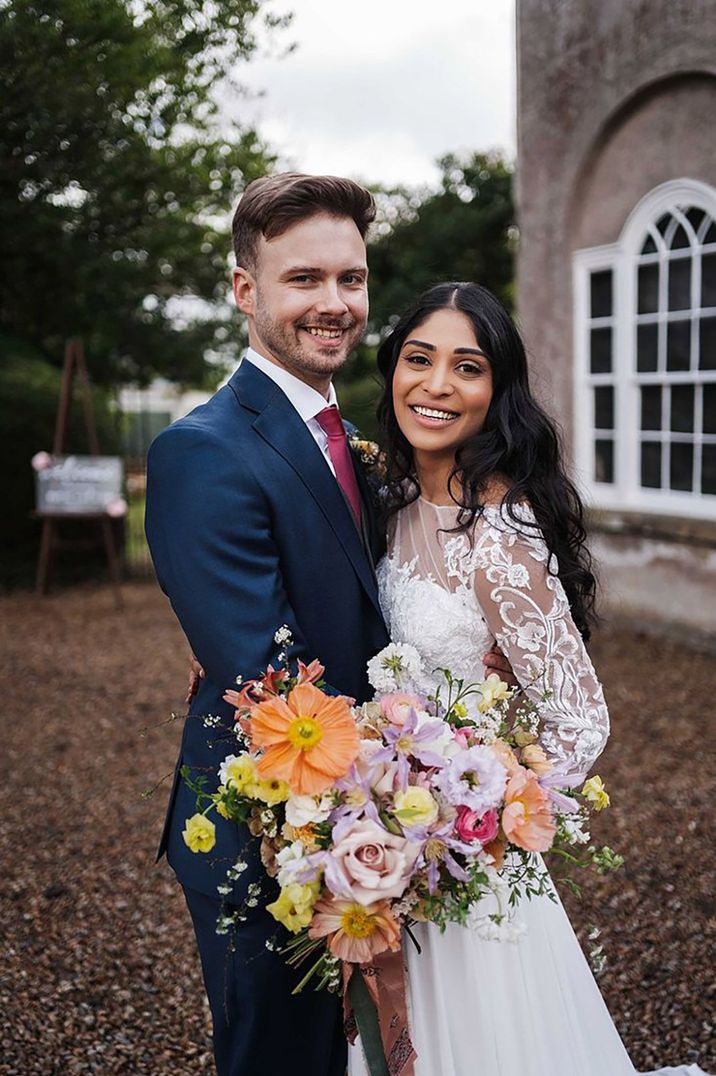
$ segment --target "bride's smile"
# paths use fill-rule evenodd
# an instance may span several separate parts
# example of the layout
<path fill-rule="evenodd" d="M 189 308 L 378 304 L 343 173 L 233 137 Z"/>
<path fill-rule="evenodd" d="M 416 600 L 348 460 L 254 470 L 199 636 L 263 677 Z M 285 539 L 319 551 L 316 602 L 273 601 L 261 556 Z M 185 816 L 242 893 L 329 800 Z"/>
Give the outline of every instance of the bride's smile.
<path fill-rule="evenodd" d="M 413 448 L 418 468 L 422 457 L 433 466 L 437 456 L 451 466 L 457 448 L 482 428 L 493 394 L 491 365 L 475 336 L 475 331 L 468 317 L 460 311 L 448 308 L 436 311 L 414 329 L 401 348 L 393 381 L 393 404 L 400 429 Z"/>

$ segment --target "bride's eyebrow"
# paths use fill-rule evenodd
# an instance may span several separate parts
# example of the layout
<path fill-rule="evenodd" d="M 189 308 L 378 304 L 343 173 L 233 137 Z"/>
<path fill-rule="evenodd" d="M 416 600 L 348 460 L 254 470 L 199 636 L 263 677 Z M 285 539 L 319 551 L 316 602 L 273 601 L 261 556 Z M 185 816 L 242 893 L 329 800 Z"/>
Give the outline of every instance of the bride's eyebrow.
<path fill-rule="evenodd" d="M 435 351 L 436 349 L 435 345 L 422 341 L 415 339 L 405 340 L 404 346 L 412 345 L 420 347 L 430 351 Z"/>

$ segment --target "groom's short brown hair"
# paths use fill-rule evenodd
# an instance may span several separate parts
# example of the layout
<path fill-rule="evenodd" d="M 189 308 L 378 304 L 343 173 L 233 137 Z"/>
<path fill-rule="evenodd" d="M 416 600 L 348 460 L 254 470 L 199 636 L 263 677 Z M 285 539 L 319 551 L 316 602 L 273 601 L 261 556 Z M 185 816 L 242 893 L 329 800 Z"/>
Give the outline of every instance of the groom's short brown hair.
<path fill-rule="evenodd" d="M 351 218 L 364 239 L 375 214 L 374 198 L 367 189 L 347 178 L 322 175 L 316 176 L 297 173 L 283 173 L 254 180 L 246 187 L 234 214 L 232 226 L 234 251 L 237 265 L 251 270 L 255 265 L 260 235 L 269 240 L 281 235 L 293 225 L 318 213 L 327 213 L 334 216 Z"/>

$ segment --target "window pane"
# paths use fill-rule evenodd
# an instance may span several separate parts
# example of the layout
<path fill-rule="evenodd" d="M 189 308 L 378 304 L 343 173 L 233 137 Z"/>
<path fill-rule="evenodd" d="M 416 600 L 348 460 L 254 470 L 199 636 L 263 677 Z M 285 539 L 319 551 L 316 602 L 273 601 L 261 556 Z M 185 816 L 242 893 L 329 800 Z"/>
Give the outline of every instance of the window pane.
<path fill-rule="evenodd" d="M 690 369 L 690 345 L 691 321 L 670 322 L 667 328 L 667 371 L 684 371 Z"/>
<path fill-rule="evenodd" d="M 590 273 L 590 309 L 592 318 L 612 316 L 612 269 Z"/>
<path fill-rule="evenodd" d="M 654 430 L 661 430 L 662 426 L 662 389 L 658 386 L 650 386 L 641 388 L 641 430 L 645 431 Z"/>
<path fill-rule="evenodd" d="M 594 391 L 594 406 L 595 428 L 601 430 L 612 430 L 614 427 L 614 388 L 611 386 L 597 386 Z"/>
<path fill-rule="evenodd" d="M 671 244 L 671 249 L 682 249 L 690 246 L 690 242 L 687 233 L 681 224 L 679 224 L 676 229 L 672 237 Z"/>
<path fill-rule="evenodd" d="M 595 481 L 610 484 L 614 482 L 614 446 L 612 440 L 601 439 L 595 440 Z"/>
<path fill-rule="evenodd" d="M 716 254 L 705 254 L 702 258 L 702 286 L 701 307 L 711 307 L 716 306 Z"/>
<path fill-rule="evenodd" d="M 716 224 L 712 222 L 708 228 L 704 236 L 702 241 L 704 245 L 716 242 Z"/>
<path fill-rule="evenodd" d="M 703 386 L 703 420 L 702 424 L 704 433 L 712 434 L 716 433 L 716 385 L 712 385 Z"/>
<path fill-rule="evenodd" d="M 699 343 L 700 352 L 699 363 L 700 370 L 712 370 L 716 369 L 716 318 L 712 317 L 710 318 L 701 318 L 700 322 Z"/>
<path fill-rule="evenodd" d="M 653 372 L 657 370 L 658 362 L 658 324 L 646 324 L 637 326 L 637 372 Z"/>
<path fill-rule="evenodd" d="M 652 264 L 640 266 L 638 272 L 638 313 L 649 313 L 656 312 L 658 308 L 658 265 Z"/>
<path fill-rule="evenodd" d="M 656 244 L 654 240 L 651 235 L 647 235 L 642 248 L 641 251 L 642 254 L 654 253 L 657 249 Z"/>
<path fill-rule="evenodd" d="M 661 488 L 661 455 L 662 447 L 660 443 L 644 442 L 641 447 L 641 486 L 648 488 Z"/>
<path fill-rule="evenodd" d="M 697 233 L 705 215 L 703 211 L 692 206 L 685 214 L 685 215 L 691 224 L 695 232 Z"/>
<path fill-rule="evenodd" d="M 672 219 L 671 213 L 666 213 L 656 222 L 656 227 L 662 236 L 664 235 L 668 226 Z"/>
<path fill-rule="evenodd" d="M 684 258 L 677 260 L 673 260 L 668 263 L 668 310 L 690 309 L 691 305 L 691 272 L 692 258 Z"/>
<path fill-rule="evenodd" d="M 702 493 L 712 495 L 716 494 L 716 445 L 704 445 L 702 449 Z"/>
<path fill-rule="evenodd" d="M 670 453 L 670 486 L 671 490 L 688 491 L 693 490 L 693 444 L 672 443 Z"/>
<path fill-rule="evenodd" d="M 694 428 L 694 387 L 690 385 L 679 385 L 671 387 L 671 418 L 670 427 L 673 432 L 692 432 Z"/>
<path fill-rule="evenodd" d="M 592 373 L 607 373 L 612 371 L 612 331 L 610 327 L 590 330 L 590 369 Z"/>

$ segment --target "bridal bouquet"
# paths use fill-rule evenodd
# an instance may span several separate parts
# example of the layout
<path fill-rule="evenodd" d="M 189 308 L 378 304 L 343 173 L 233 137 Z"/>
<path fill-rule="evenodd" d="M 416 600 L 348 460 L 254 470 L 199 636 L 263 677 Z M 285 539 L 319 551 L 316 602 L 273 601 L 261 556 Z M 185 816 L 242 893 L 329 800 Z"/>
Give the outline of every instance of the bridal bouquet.
<path fill-rule="evenodd" d="M 316 661 L 292 671 L 287 656 L 291 633 L 284 627 L 276 633 L 280 666 L 224 695 L 235 708 L 239 752 L 228 755 L 219 767 L 219 791 L 207 792 L 205 779 L 188 783 L 197 794 L 197 813 L 185 823 L 184 839 L 193 852 L 208 853 L 214 845 L 213 812 L 247 826 L 260 841 L 265 874 L 278 882 L 279 896 L 266 907 L 294 937 L 284 949 L 290 964 L 308 961 L 298 991 L 312 978 L 317 988 L 341 989 L 353 965 L 365 965 L 401 948 L 401 930 L 421 921 L 462 924 L 490 938 L 517 940 L 522 929 L 513 922 L 513 910 L 521 900 L 554 892 L 538 854 L 552 850 L 577 867 L 591 864 L 601 871 L 619 866 L 622 860 L 608 848 L 589 847 L 588 814 L 610 804 L 601 779 L 568 776 L 548 759 L 538 742 L 540 706 L 492 675 L 479 684 L 465 684 L 444 668 L 438 690 L 426 697 L 415 689 L 425 679 L 419 654 L 411 646 L 391 644 L 368 663 L 368 673 L 376 698 L 364 705 L 321 691 L 323 667 Z M 225 933 L 240 922 L 247 910 L 225 907 L 216 929 Z M 228 896 L 244 865 L 234 863 L 220 892 Z M 249 888 L 248 905 L 258 903 L 260 885 Z"/>

